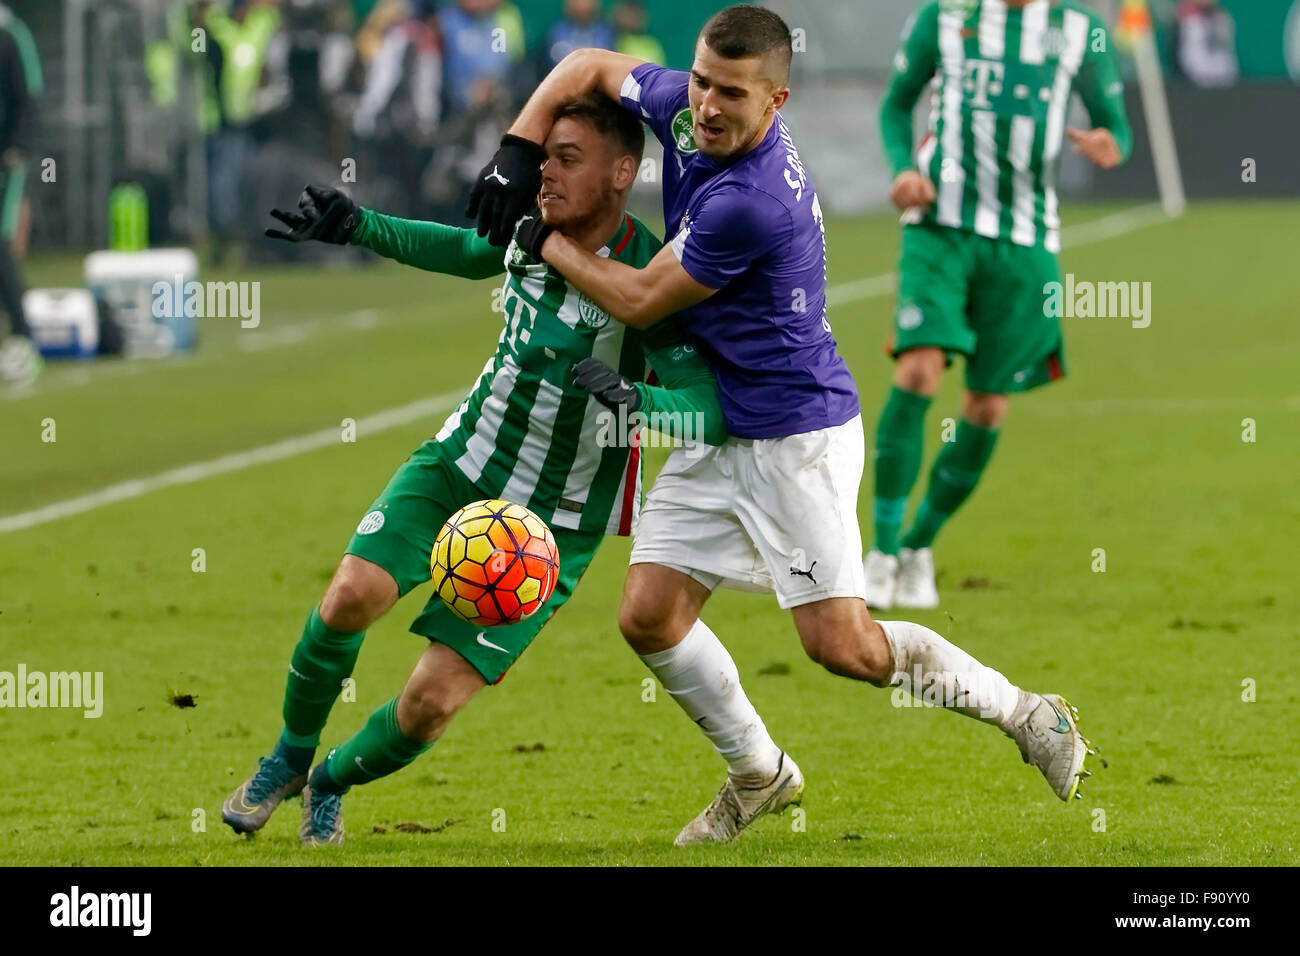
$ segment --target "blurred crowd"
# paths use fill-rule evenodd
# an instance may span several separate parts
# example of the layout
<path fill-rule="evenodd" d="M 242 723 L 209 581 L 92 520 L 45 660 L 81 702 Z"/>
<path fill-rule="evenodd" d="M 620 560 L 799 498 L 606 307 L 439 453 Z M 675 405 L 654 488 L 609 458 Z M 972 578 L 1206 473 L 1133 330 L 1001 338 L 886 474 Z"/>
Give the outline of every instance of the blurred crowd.
<path fill-rule="evenodd" d="M 350 186 L 360 199 L 414 216 L 459 221 L 471 178 L 491 154 L 502 131 L 542 76 L 571 50 L 585 46 L 614 49 L 662 64 L 665 50 L 650 31 L 645 7 L 638 1 L 565 0 L 559 19 L 547 26 L 542 43 L 528 44 L 523 5 L 503 0 L 237 0 L 226 3 L 199 0 L 170 7 L 165 33 L 147 46 L 146 63 L 152 98 L 158 107 L 175 107 L 181 87 L 195 91 L 209 184 L 208 223 L 218 257 L 229 243 L 250 235 L 249 216 L 290 198 L 283 192 L 310 175 Z"/>

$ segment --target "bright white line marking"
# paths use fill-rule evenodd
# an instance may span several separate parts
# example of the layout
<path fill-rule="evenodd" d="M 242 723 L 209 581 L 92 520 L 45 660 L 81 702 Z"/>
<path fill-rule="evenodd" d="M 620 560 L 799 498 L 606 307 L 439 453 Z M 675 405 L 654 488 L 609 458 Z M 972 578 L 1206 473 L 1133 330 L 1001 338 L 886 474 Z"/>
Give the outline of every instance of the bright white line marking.
<path fill-rule="evenodd" d="M 21 530 L 125 500 L 141 496 L 160 489 L 199 481 L 208 478 L 287 458 L 340 443 L 340 427 L 331 427 L 249 450 L 179 467 L 151 476 L 118 483 L 91 493 L 0 518 L 0 534 Z M 375 434 L 453 408 L 465 395 L 464 389 L 423 399 L 358 419 L 356 425 L 357 435 Z"/>

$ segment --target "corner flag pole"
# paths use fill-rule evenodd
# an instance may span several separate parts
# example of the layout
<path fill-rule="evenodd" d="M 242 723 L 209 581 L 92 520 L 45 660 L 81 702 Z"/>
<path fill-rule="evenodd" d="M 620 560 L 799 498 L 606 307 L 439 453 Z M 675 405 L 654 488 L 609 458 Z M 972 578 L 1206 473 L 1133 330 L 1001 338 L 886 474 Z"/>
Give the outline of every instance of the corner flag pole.
<path fill-rule="evenodd" d="M 1162 73 L 1153 35 L 1150 12 L 1145 0 L 1123 0 L 1117 24 L 1119 36 L 1132 45 L 1139 87 L 1152 154 L 1160 201 L 1166 214 L 1176 218 L 1185 211 L 1186 201 Z"/>

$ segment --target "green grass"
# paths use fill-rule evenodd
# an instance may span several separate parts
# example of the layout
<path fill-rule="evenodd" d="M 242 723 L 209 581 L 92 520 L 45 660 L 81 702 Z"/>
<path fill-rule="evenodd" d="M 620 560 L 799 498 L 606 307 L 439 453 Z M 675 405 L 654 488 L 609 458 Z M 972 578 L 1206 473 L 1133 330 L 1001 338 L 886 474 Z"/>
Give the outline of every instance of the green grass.
<path fill-rule="evenodd" d="M 1066 808 L 996 730 L 937 710 L 892 707 L 889 693 L 829 676 L 802 655 L 788 617 L 769 597 L 720 592 L 707 611 L 775 738 L 797 756 L 808 780 L 801 833 L 788 817 L 763 821 L 735 846 L 678 851 L 669 846 L 676 830 L 711 798 L 723 775 L 720 761 L 666 695 L 642 702 L 643 667 L 618 636 L 614 619 L 629 543 L 610 539 L 577 596 L 498 687 L 480 694 L 429 754 L 403 773 L 353 791 L 344 802 L 350 843 L 307 854 L 296 845 L 297 803 L 288 804 L 254 841 L 233 837 L 219 821 L 219 804 L 275 739 L 288 654 L 362 510 L 411 448 L 436 428 L 441 416 L 270 464 L 165 490 L 0 537 L 0 669 L 104 671 L 106 706 L 96 721 L 62 710 L 0 710 L 6 780 L 0 791 L 0 864 L 977 864 L 1228 865 L 1300 863 L 1295 806 L 1300 767 L 1295 659 L 1300 388 L 1294 380 L 1300 276 L 1293 265 L 1296 204 L 1195 206 L 1185 218 L 1065 252 L 1062 263 L 1080 279 L 1151 281 L 1152 326 L 1139 330 L 1118 319 L 1066 319 L 1070 378 L 1015 402 L 986 482 L 938 543 L 942 610 L 912 614 L 1023 685 L 1069 695 L 1109 763 Z M 256 270 L 229 277 L 262 280 L 262 328 L 206 319 L 201 352 L 188 359 L 52 369 L 31 396 L 0 398 L 0 513 L 9 514 L 468 386 L 497 338 L 490 283 L 473 284 L 383 265 L 358 271 Z M 357 702 L 337 704 L 323 740 L 337 744 L 398 689 L 423 645 L 405 630 L 424 592 L 371 629 L 356 672 Z M 859 382 L 869 434 L 891 371 L 879 348 L 890 328 L 888 296 L 836 307 L 831 322 Z M 831 284 L 890 271 L 896 258 L 897 222 L 884 216 L 829 222 Z M 291 346 L 244 352 L 239 342 L 296 323 L 320 324 L 318 332 Z M 77 262 L 57 258 L 29 265 L 30 285 L 77 282 Z M 960 378 L 951 375 L 927 422 L 931 454 L 944 416 L 955 415 Z M 350 325 L 349 312 L 378 310 L 372 327 Z M 57 443 L 39 441 L 43 418 L 57 420 Z M 191 572 L 192 548 L 206 549 L 207 573 Z M 1242 418 L 1256 420 L 1257 442 L 1242 442 Z M 1106 549 L 1106 573 L 1092 572 L 1093 549 Z M 172 706 L 177 693 L 194 694 L 196 708 Z M 399 823 L 418 823 L 434 832 L 399 832 Z M 859 514 L 869 516 L 869 474 Z M 1111 210 L 1085 207 L 1076 222 Z M 1258 699 L 1241 700 L 1248 679 Z"/>

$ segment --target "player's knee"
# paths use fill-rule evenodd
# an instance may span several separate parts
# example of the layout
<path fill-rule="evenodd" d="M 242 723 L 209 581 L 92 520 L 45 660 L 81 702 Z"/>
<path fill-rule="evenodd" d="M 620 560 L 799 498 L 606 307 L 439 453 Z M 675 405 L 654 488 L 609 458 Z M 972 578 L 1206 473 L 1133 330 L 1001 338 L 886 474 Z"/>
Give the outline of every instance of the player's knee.
<path fill-rule="evenodd" d="M 414 685 L 408 683 L 399 699 L 397 716 L 399 728 L 404 735 L 411 739 L 427 742 L 440 736 L 452 718 L 466 702 L 457 696 L 449 693 L 447 689 L 436 684 Z"/>
<path fill-rule="evenodd" d="M 944 368 L 944 356 L 942 350 L 928 347 L 908 350 L 900 355 L 894 378 L 894 384 L 906 391 L 922 395 L 933 395 L 938 391 Z"/>
<path fill-rule="evenodd" d="M 396 590 L 395 585 L 380 568 L 374 567 L 374 573 L 345 560 L 336 572 L 321 602 L 319 611 L 322 622 L 328 627 L 345 632 L 361 631 L 375 621 L 392 602 L 387 592 Z"/>
<path fill-rule="evenodd" d="M 336 578 L 331 584 L 321 602 L 319 611 L 322 622 L 328 627 L 341 631 L 349 632 L 362 630 L 372 623 L 369 596 L 365 587 L 361 582 L 346 578 L 340 579 Z"/>
<path fill-rule="evenodd" d="M 887 646 L 883 651 L 872 642 L 867 635 L 844 629 L 837 629 L 833 631 L 820 631 L 803 637 L 803 645 L 808 656 L 833 674 L 867 682 L 877 686 L 885 686 L 890 676 L 890 662 Z"/>
<path fill-rule="evenodd" d="M 624 600 L 620 607 L 618 623 L 623 637 L 636 652 L 643 655 L 664 649 L 670 622 L 664 610 L 650 603 Z"/>
<path fill-rule="evenodd" d="M 967 392 L 964 397 L 963 406 L 963 414 L 966 420 L 981 428 L 989 429 L 997 427 L 1003 421 L 1009 406 L 1009 397 L 1001 394 Z"/>

